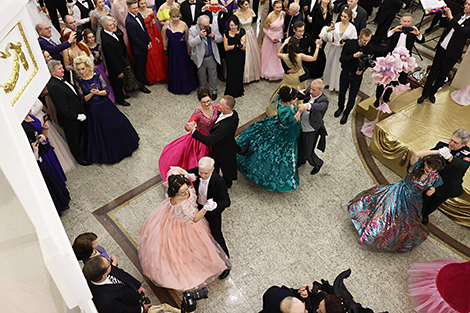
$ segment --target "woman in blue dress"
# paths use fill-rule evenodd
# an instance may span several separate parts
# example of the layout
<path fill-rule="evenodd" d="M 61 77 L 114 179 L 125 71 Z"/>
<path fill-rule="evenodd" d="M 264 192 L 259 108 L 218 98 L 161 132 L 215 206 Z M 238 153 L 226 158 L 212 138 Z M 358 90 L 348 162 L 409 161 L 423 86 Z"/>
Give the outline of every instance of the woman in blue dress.
<path fill-rule="evenodd" d="M 270 191 L 285 192 L 291 191 L 297 189 L 299 185 L 299 179 L 297 163 L 298 147 L 297 139 L 300 133 L 300 116 L 295 105 L 297 98 L 297 89 L 286 86 L 284 86 L 279 89 L 278 98 L 277 115 L 266 118 L 251 125 L 241 134 L 237 141 L 239 146 L 243 146 L 250 141 L 251 145 L 246 155 L 237 155 L 238 170 L 249 179 L 258 185 Z"/>
<path fill-rule="evenodd" d="M 94 163 L 102 163 L 111 164 L 116 163 L 129 156 L 138 148 L 139 136 L 125 115 L 120 112 L 107 96 L 109 90 L 101 74 L 93 71 L 94 66 L 92 61 L 86 56 L 80 56 L 74 59 L 75 67 L 80 77 L 77 80 L 79 96 L 83 99 L 87 110 L 86 158 Z"/>
<path fill-rule="evenodd" d="M 435 188 L 442 185 L 442 180 L 437 172 L 443 168 L 446 163 L 437 150 L 415 152 L 411 158 L 406 176 L 398 183 L 390 185 L 380 185 L 362 192 L 349 202 L 348 209 L 351 219 L 359 234 L 359 241 L 384 251 L 396 251 L 403 252 L 411 250 L 425 240 L 429 232 L 427 228 L 421 223 L 422 195 L 424 191 L 429 197 L 435 192 Z"/>

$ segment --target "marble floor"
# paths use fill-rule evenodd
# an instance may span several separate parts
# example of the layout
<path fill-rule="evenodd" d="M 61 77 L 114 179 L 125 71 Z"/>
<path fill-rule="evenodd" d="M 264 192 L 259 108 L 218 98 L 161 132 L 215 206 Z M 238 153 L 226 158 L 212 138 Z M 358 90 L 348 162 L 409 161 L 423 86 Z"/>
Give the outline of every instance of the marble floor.
<path fill-rule="evenodd" d="M 296 191 L 288 193 L 273 193 L 260 188 L 240 175 L 229 192 L 233 204 L 223 213 L 223 231 L 230 251 L 233 268 L 228 279 L 215 281 L 208 286 L 209 298 L 198 302 L 198 312 L 259 312 L 262 307 L 262 294 L 272 285 L 284 285 L 295 287 L 323 278 L 332 282 L 338 273 L 350 268 L 353 274 L 345 283 L 357 301 L 377 312 L 413 312 L 407 292 L 407 271 L 412 263 L 430 261 L 437 258 L 465 259 L 432 236 L 409 253 L 393 253 L 379 252 L 361 244 L 346 209 L 347 202 L 359 192 L 374 185 L 358 154 L 353 138 L 352 115 L 346 125 L 340 125 L 333 113 L 336 109 L 337 93 L 326 91 L 331 104 L 325 118 L 328 134 L 326 151 L 320 156 L 326 162 L 319 174 L 311 177 L 309 165 L 300 168 L 300 186 Z M 158 158 L 164 146 L 185 133 L 183 127 L 198 104 L 195 92 L 190 95 L 172 95 L 163 83 L 149 87 L 151 94 L 134 93 L 129 101 L 132 106 L 118 108 L 128 117 L 140 136 L 140 147 L 133 155 L 117 164 L 80 167 L 68 174 L 68 187 L 72 198 L 71 207 L 61 218 L 71 242 L 80 233 L 91 231 L 99 236 L 99 243 L 119 258 L 119 266 L 143 281 L 135 256 L 139 228 L 150 213 L 164 198 L 164 187 L 159 179 Z M 240 117 L 240 127 L 262 114 L 277 83 L 263 80 L 245 85 L 245 96 L 237 100 L 236 109 Z M 455 224 L 439 213 L 432 215 L 431 222 L 445 228 L 466 245 L 470 247 L 470 230 Z M 120 202 L 120 196 L 152 179 L 153 183 L 144 187 L 137 195 Z M 371 96 L 375 90 L 368 72 L 360 90 Z M 389 182 L 397 182 L 400 178 L 385 167 L 378 165 Z M 97 210 L 107 205 L 113 207 L 101 221 L 97 217 Z M 223 94 L 225 86 L 219 81 L 219 94 Z M 106 226 L 108 222 L 116 227 L 112 231 Z M 154 304 L 160 301 L 151 293 Z M 419 64 L 427 65 L 431 62 L 426 59 Z"/>

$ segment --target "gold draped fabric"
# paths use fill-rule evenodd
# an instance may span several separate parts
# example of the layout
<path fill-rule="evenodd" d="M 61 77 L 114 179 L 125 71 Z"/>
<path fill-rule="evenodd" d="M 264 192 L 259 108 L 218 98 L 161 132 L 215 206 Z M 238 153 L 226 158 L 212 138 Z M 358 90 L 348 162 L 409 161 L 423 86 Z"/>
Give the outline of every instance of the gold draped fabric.
<path fill-rule="evenodd" d="M 437 101 L 434 105 L 428 101 L 419 104 L 415 101 L 397 113 L 376 124 L 373 137 L 369 149 L 371 153 L 400 176 L 404 176 L 409 159 L 415 151 L 431 149 L 442 139 L 449 139 L 454 131 L 460 127 L 470 131 L 470 108 L 458 105 L 450 99 L 450 93 L 456 89 L 447 86 L 436 94 Z M 441 211 L 458 224 L 470 227 L 470 169 L 464 177 L 463 189 L 465 193 L 458 198 L 450 199 L 440 207 Z"/>

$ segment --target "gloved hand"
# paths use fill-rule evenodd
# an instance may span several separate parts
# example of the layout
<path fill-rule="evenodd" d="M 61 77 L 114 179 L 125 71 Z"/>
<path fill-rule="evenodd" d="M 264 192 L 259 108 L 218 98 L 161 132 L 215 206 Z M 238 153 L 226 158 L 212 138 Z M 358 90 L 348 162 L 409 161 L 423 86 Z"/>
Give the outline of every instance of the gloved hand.
<path fill-rule="evenodd" d="M 86 115 L 84 114 L 78 114 L 77 119 L 78 120 L 81 122 L 85 121 L 86 119 Z"/>
<path fill-rule="evenodd" d="M 440 149 L 439 148 L 439 153 L 443 158 L 447 160 L 452 157 L 452 155 L 448 147 L 444 147 Z"/>
<path fill-rule="evenodd" d="M 203 208 L 207 211 L 212 211 L 216 209 L 217 207 L 217 203 L 213 201 L 212 197 L 211 199 L 207 200 L 207 201 Z"/>
<path fill-rule="evenodd" d="M 189 173 L 188 172 L 187 177 L 189 180 L 194 182 L 197 178 L 195 174 L 191 173 Z"/>

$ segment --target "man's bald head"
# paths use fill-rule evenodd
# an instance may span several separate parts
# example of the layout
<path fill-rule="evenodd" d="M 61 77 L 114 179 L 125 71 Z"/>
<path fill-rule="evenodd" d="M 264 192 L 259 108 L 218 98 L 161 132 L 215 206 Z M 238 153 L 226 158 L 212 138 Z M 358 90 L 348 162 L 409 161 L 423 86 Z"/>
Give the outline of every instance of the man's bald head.
<path fill-rule="evenodd" d="M 50 38 L 52 35 L 51 27 L 48 24 L 44 23 L 41 22 L 36 24 L 35 28 L 39 36 L 45 37 L 46 38 Z"/>

